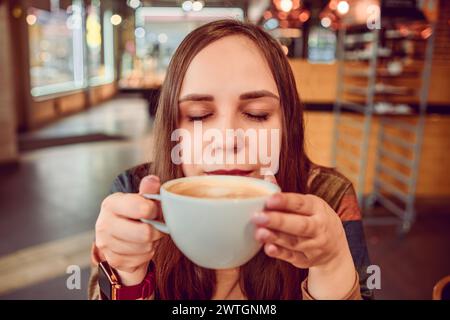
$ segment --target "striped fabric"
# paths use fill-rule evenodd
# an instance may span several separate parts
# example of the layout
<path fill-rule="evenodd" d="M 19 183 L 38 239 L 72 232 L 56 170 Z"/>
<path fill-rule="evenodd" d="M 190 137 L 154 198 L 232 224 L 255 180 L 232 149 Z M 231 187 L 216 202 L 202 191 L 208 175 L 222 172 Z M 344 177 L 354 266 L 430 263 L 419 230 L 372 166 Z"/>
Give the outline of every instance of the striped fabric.
<path fill-rule="evenodd" d="M 373 299 L 373 292 L 367 288 L 367 279 L 368 277 L 367 268 L 370 264 L 370 262 L 363 229 L 361 213 L 358 204 L 356 194 L 351 182 L 344 176 L 334 169 L 316 166 L 312 171 L 313 178 L 310 184 L 310 193 L 320 197 L 326 201 L 336 212 L 342 221 L 353 260 L 359 276 L 362 299 Z"/>

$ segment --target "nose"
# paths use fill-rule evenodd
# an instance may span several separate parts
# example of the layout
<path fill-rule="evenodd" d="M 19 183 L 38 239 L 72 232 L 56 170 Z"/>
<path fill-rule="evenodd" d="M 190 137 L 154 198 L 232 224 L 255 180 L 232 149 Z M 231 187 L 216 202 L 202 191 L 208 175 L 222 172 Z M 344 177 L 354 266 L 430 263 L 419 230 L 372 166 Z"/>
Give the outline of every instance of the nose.
<path fill-rule="evenodd" d="M 221 133 L 222 141 L 213 141 L 214 151 L 221 151 L 227 154 L 236 154 L 240 152 L 244 147 L 243 134 L 239 133 L 242 129 L 237 126 L 237 119 L 231 114 L 221 116 L 217 128 Z M 217 137 L 214 138 L 217 139 Z"/>
<path fill-rule="evenodd" d="M 232 153 L 237 154 L 242 147 L 242 143 L 240 143 L 239 138 L 240 137 L 236 135 L 236 131 L 234 128 L 231 128 L 227 129 L 224 135 L 224 142 L 223 146 L 226 153 Z"/>

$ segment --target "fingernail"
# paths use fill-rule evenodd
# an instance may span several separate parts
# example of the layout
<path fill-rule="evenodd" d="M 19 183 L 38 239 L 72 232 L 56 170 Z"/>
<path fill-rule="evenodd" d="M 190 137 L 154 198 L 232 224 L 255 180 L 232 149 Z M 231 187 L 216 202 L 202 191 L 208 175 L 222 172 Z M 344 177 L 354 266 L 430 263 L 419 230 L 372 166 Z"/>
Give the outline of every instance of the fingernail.
<path fill-rule="evenodd" d="M 267 181 L 272 182 L 274 180 L 274 176 L 270 174 L 267 174 L 267 172 L 264 176 L 264 180 Z"/>
<path fill-rule="evenodd" d="M 271 256 L 276 255 L 277 251 L 278 251 L 276 246 L 272 244 L 268 244 L 267 246 L 266 244 L 266 253 Z"/>
<path fill-rule="evenodd" d="M 270 237 L 270 233 L 267 229 L 261 228 L 257 230 L 257 239 L 260 240 L 264 240 L 262 241 L 266 240 Z"/>
<path fill-rule="evenodd" d="M 154 175 L 149 175 L 151 176 L 146 176 L 144 179 L 150 182 L 157 183 L 161 182 L 160 181 L 159 177 L 158 177 Z"/>
<path fill-rule="evenodd" d="M 281 195 L 277 193 L 277 194 L 272 195 L 266 202 L 266 206 L 271 207 L 279 205 L 281 202 Z"/>
<path fill-rule="evenodd" d="M 259 213 L 255 213 L 252 218 L 252 221 L 257 224 L 264 224 L 268 222 L 269 220 L 269 219 L 266 214 L 265 214 L 261 212 L 257 212 Z"/>
<path fill-rule="evenodd" d="M 264 180 L 275 183 L 276 185 L 277 183 L 276 178 L 273 172 L 269 170 L 264 172 Z"/>

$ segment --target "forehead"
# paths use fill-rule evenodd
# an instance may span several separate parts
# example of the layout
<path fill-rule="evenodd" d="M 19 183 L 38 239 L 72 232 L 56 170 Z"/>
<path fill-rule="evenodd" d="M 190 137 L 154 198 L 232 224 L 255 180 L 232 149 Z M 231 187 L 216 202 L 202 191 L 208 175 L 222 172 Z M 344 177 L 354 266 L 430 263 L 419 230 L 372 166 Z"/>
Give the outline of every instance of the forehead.
<path fill-rule="evenodd" d="M 215 95 L 220 93 L 229 94 L 265 89 L 277 94 L 277 87 L 267 62 L 260 49 L 248 38 L 241 36 L 228 36 L 212 43 L 201 50 L 193 59 L 187 70 L 184 78 L 181 93 L 210 93 Z"/>

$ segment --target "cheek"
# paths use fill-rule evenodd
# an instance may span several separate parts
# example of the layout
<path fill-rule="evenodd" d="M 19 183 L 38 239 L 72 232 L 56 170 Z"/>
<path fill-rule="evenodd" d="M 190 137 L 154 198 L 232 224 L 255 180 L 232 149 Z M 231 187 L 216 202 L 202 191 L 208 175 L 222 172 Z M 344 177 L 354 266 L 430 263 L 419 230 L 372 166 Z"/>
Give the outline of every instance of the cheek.
<path fill-rule="evenodd" d="M 184 164 L 183 162 L 182 167 L 183 175 L 187 177 L 192 176 L 197 176 L 202 174 L 203 172 L 203 171 L 199 166 L 192 164 Z"/>
<path fill-rule="evenodd" d="M 281 144 L 283 131 L 281 121 L 281 117 L 277 114 L 270 118 L 269 120 L 258 125 L 257 129 L 263 129 L 264 134 L 262 134 L 263 138 L 258 134 L 258 144 L 268 144 L 269 149 L 272 146 L 277 146 Z"/>
<path fill-rule="evenodd" d="M 201 165 L 195 163 L 194 159 L 201 159 L 204 142 L 202 140 L 202 134 L 194 134 L 194 126 L 190 123 L 186 124 L 181 124 L 180 128 L 190 133 L 186 136 L 184 136 L 180 143 L 181 147 L 182 162 L 181 164 L 184 177 L 185 176 L 197 176 L 203 174 L 203 170 Z"/>
<path fill-rule="evenodd" d="M 258 134 L 258 152 L 260 156 L 259 160 L 260 164 L 261 172 L 264 176 L 264 172 L 269 172 L 272 174 L 277 174 L 279 167 L 279 161 L 281 149 L 281 145 L 283 132 L 281 123 L 281 119 L 278 115 L 273 117 L 263 124 L 262 128 L 265 129 L 260 136 Z"/>
<path fill-rule="evenodd" d="M 274 117 L 273 128 L 278 130 L 279 134 L 278 137 L 278 141 L 277 139 L 276 143 L 281 146 L 283 131 L 282 118 L 280 114 L 278 112 L 276 117 Z"/>

